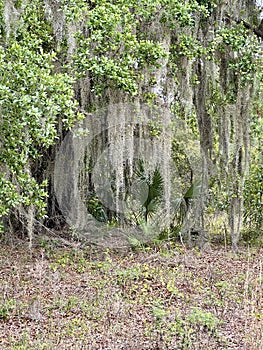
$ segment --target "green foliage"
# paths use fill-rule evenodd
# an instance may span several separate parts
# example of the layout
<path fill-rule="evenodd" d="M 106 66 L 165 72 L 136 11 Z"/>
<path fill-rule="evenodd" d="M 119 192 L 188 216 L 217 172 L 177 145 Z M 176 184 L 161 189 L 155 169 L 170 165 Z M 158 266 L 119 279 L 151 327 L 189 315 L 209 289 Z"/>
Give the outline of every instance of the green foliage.
<path fill-rule="evenodd" d="M 214 23 L 213 11 L 222 4 L 215 0 L 191 0 L 183 2 L 179 0 L 90 0 L 60 0 L 57 4 L 64 13 L 66 22 L 63 29 L 64 41 L 56 43 L 55 34 L 45 12 L 45 0 L 36 0 L 32 2 L 20 0 L 13 2 L 17 10 L 15 23 L 11 23 L 10 30 L 4 22 L 7 17 L 3 15 L 4 1 L 0 1 L 0 103 L 1 117 L 0 122 L 0 219 L 8 215 L 11 208 L 35 206 L 39 214 L 44 213 L 47 182 L 36 179 L 36 165 L 58 138 L 58 129 L 70 128 L 78 118 L 73 87 L 76 79 L 89 76 L 91 94 L 102 95 L 108 88 L 122 91 L 131 97 L 138 95 L 153 105 L 158 96 L 147 88 L 157 85 L 155 71 L 163 64 L 164 59 L 170 59 L 170 73 L 174 73 L 174 79 L 178 84 L 177 75 L 181 62 L 190 60 L 193 65 L 193 71 L 189 73 L 190 85 L 198 86 L 200 78 L 194 69 L 196 61 L 213 60 L 219 69 L 227 70 L 225 90 L 220 84 L 221 75 L 210 84 L 206 98 L 208 114 L 213 120 L 215 134 L 218 121 L 218 105 L 227 106 L 235 102 L 237 92 L 240 86 L 253 82 L 255 75 L 262 80 L 262 60 L 259 54 L 259 43 L 253 32 L 241 23 L 243 19 L 233 20 L 226 15 L 226 21 L 220 24 Z M 261 209 L 261 160 L 256 159 L 259 149 L 255 149 L 250 176 L 245 185 L 245 219 L 246 223 L 256 222 L 256 228 L 262 225 L 260 216 L 255 214 Z M 150 177 L 146 177 L 142 163 L 138 170 L 138 176 L 147 188 L 147 197 L 141 202 L 145 221 L 156 212 L 163 189 L 163 180 L 157 168 Z M 180 101 L 175 109 L 177 117 L 186 121 L 196 136 L 200 138 L 196 112 L 184 112 L 184 101 Z M 177 202 L 179 217 L 184 218 L 194 190 L 187 178 L 188 187 L 183 188 L 185 195 Z M 72 57 L 68 58 L 67 47 L 67 36 L 72 35 L 66 26 L 72 22 L 77 29 L 75 34 L 76 44 Z M 106 221 L 101 204 L 95 197 L 89 204 L 94 216 Z M 207 24 L 214 29 L 214 34 L 206 37 L 212 41 L 201 42 L 202 35 L 196 35 L 196 27 L 203 30 Z M 149 123 L 151 136 L 158 137 L 161 130 L 161 121 Z M 181 164 L 181 171 L 188 168 L 183 155 L 174 157 L 174 161 Z M 171 44 L 168 50 L 164 38 L 160 33 L 171 34 Z M 214 147 L 218 152 L 218 134 L 214 137 Z M 181 66 L 181 77 L 184 72 Z M 179 146 L 174 144 L 173 150 Z M 218 190 L 212 188 L 211 193 Z"/>
<path fill-rule="evenodd" d="M 161 44 L 147 38 L 143 39 L 136 32 L 136 28 L 138 21 L 136 14 L 132 12 L 128 3 L 123 1 L 122 5 L 104 1 L 98 3 L 92 10 L 88 10 L 88 18 L 86 22 L 86 26 L 89 34 L 87 36 L 80 32 L 76 36 L 78 44 L 76 51 L 73 57 L 74 67 L 77 74 L 84 75 L 89 71 L 94 80 L 94 88 L 96 93 L 100 94 L 106 87 L 117 88 L 134 95 L 138 93 L 138 83 L 142 76 L 142 70 L 148 66 L 158 66 L 161 58 L 165 57 L 166 53 Z"/>
<path fill-rule="evenodd" d="M 204 312 L 202 309 L 198 308 L 194 308 L 188 316 L 188 320 L 192 325 L 202 328 L 200 329 L 205 329 L 212 332 L 216 329 L 220 322 L 219 321 L 216 316 L 215 316 L 210 312 Z"/>
<path fill-rule="evenodd" d="M 244 236 L 248 240 L 252 240 L 257 237 L 262 236 L 263 232 L 263 214 L 262 216 L 263 208 L 263 156 L 262 158 L 263 150 L 262 144 L 263 122 L 258 109 L 257 113 L 254 117 L 253 122 L 251 126 L 251 136 L 252 142 L 251 153 L 252 161 L 250 167 L 250 171 L 248 176 L 245 182 L 244 189 L 244 217 L 245 229 Z"/>
<path fill-rule="evenodd" d="M 195 37 L 192 33 L 181 31 L 178 36 L 175 44 L 171 45 L 171 63 L 178 58 L 182 57 L 186 57 L 191 60 L 198 58 L 201 58 L 214 61 L 218 64 L 222 59 L 222 57 L 227 57 L 227 66 L 226 68 L 233 72 L 235 79 L 239 77 L 242 84 L 253 81 L 257 70 L 258 70 L 258 54 L 260 51 L 260 46 L 258 40 L 251 30 L 247 29 L 243 24 L 237 24 L 233 21 L 232 25 L 215 30 L 215 37 L 209 42 L 206 45 Z"/>
<path fill-rule="evenodd" d="M 14 310 L 16 306 L 16 301 L 13 299 L 6 299 L 8 300 L 1 301 L 0 306 L 0 321 L 7 320 L 10 316 Z"/>
<path fill-rule="evenodd" d="M 0 131 L 1 135 L 0 150 L 0 170 L 1 174 L 0 189 L 0 220 L 9 213 L 10 208 L 20 205 L 26 207 L 33 204 L 42 216 L 45 207 L 44 200 L 46 196 L 46 181 L 39 184 L 34 176 L 34 163 L 37 159 L 41 158 L 43 154 L 56 140 L 58 133 L 58 124 L 70 127 L 76 119 L 76 103 L 72 86 L 74 82 L 70 76 L 64 73 L 55 73 L 53 63 L 56 57 L 55 53 L 51 49 L 53 41 L 50 26 L 45 19 L 42 1 L 36 1 L 25 6 L 16 32 L 12 34 L 5 46 L 0 45 L 0 101 L 1 117 Z"/>
<path fill-rule="evenodd" d="M 183 195 L 175 199 L 173 205 L 174 203 L 174 211 L 175 213 L 173 221 L 171 225 L 171 227 L 174 233 L 177 234 L 178 232 L 182 227 L 185 222 L 188 213 L 195 199 L 199 197 L 201 186 L 201 182 L 199 181 L 195 181 L 197 182 L 193 182 Z"/>
<path fill-rule="evenodd" d="M 195 39 L 192 35 L 187 35 L 183 33 L 183 34 L 179 35 L 178 41 L 177 45 L 171 47 L 171 50 L 176 52 L 177 55 L 183 56 L 187 56 L 191 60 L 197 57 L 203 56 L 206 52 L 207 51 L 206 49 L 199 40 Z"/>
<path fill-rule="evenodd" d="M 168 341 L 176 337 L 176 346 L 181 349 L 192 349 L 196 348 L 195 345 L 197 336 L 199 332 L 200 332 L 204 338 L 206 333 L 210 337 L 220 340 L 217 334 L 217 329 L 221 322 L 214 314 L 210 312 L 206 312 L 201 309 L 197 307 L 194 308 L 185 316 L 178 308 L 173 316 L 161 305 L 152 305 L 152 312 L 156 320 L 156 328 L 161 332 L 163 337 Z M 165 332 L 161 331 L 165 328 Z"/>
<path fill-rule="evenodd" d="M 208 3 L 213 3 L 211 2 L 201 3 L 201 4 L 197 1 L 193 0 L 186 2 L 175 0 L 172 1 L 168 0 L 163 1 L 165 8 L 164 12 L 163 10 L 162 22 L 167 23 L 171 29 L 177 28 L 178 24 L 182 27 L 188 26 L 193 27 L 195 23 L 195 18 L 199 15 L 205 17 L 209 16 L 210 12 L 208 7 Z"/>
<path fill-rule="evenodd" d="M 107 222 L 108 220 L 108 219 L 105 207 L 103 205 L 100 201 L 96 196 L 94 196 L 90 198 L 88 202 L 88 210 L 91 215 L 97 220 L 101 222 Z"/>
<path fill-rule="evenodd" d="M 93 80 L 93 89 L 99 96 L 105 88 L 116 88 L 132 95 L 137 95 L 139 82 L 145 78 L 144 69 L 151 67 L 159 67 L 162 59 L 169 54 L 158 40 L 154 30 L 146 32 L 144 26 L 149 27 L 159 17 L 160 21 L 164 26 L 168 26 L 172 29 L 178 25 L 183 27 L 195 25 L 195 16 L 200 15 L 207 17 L 215 3 L 210 1 L 200 3 L 194 0 L 184 3 L 177 0 L 154 0 L 148 1 L 142 0 L 138 1 L 116 0 L 111 2 L 94 0 L 88 4 L 80 0 L 76 1 L 62 0 L 68 21 L 85 21 L 86 30 L 76 34 L 77 42 L 77 47 L 73 56 L 73 68 L 78 76 L 85 76 L 88 72 Z M 194 51 L 196 42 L 184 44 L 182 39 L 181 50 L 184 54 L 188 45 Z M 191 40 L 188 36 L 187 41 Z"/>
<path fill-rule="evenodd" d="M 215 38 L 211 43 L 209 49 L 211 56 L 216 55 L 217 52 L 226 53 L 229 55 L 228 64 L 228 68 L 233 71 L 235 76 L 240 77 L 241 83 L 244 84 L 250 81 L 253 81 L 257 68 L 256 61 L 256 57 L 259 51 L 259 44 L 257 38 L 253 35 L 251 31 L 244 27 L 242 23 L 240 24 L 236 24 L 230 27 L 220 28 L 222 29 L 217 30 Z"/>
<path fill-rule="evenodd" d="M 261 213 L 263 212 L 263 165 L 261 159 L 261 163 L 257 164 L 257 163 L 251 165 L 250 173 L 248 178 L 245 184 L 245 191 L 244 195 L 245 201 L 245 214 L 244 216 L 245 220 L 245 224 L 247 224 L 258 231 L 263 232 L 263 217 Z"/>
<path fill-rule="evenodd" d="M 138 183 L 140 188 L 140 200 L 142 207 L 142 211 L 144 218 L 146 224 L 149 217 L 152 217 L 156 211 L 160 202 L 161 202 L 163 193 L 163 189 L 164 181 L 162 176 L 158 167 L 155 168 L 152 174 L 146 172 L 143 160 L 138 160 L 138 167 L 136 171 L 136 175 L 138 179 Z"/>

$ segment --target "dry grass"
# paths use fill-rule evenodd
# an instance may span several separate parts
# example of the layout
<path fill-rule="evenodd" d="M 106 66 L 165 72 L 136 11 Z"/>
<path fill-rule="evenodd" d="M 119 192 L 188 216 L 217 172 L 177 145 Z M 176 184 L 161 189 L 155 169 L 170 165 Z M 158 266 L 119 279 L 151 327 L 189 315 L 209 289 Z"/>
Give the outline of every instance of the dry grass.
<path fill-rule="evenodd" d="M 239 349 L 258 350 L 263 349 L 263 296 L 262 251 L 244 252 L 237 256 L 215 247 L 210 253 L 201 253 L 194 250 L 186 250 L 178 245 L 121 252 L 90 249 L 55 249 L 49 243 L 33 250 L 31 254 L 23 247 L 0 246 L 1 271 L 0 282 L 0 349 L 92 349 L 123 349 L 127 350 L 160 349 Z"/>

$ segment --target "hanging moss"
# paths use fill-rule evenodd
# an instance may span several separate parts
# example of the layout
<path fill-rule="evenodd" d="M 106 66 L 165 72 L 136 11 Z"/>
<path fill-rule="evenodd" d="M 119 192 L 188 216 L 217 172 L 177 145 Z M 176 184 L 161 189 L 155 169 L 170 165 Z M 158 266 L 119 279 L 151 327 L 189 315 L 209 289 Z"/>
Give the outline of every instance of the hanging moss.
<path fill-rule="evenodd" d="M 88 147 L 70 138 L 74 152 L 65 148 L 75 169 L 71 169 L 66 177 L 74 190 L 81 189 L 80 197 L 67 192 L 73 204 L 76 199 L 83 201 L 88 194 L 90 203 L 79 203 L 74 210 L 75 217 L 87 208 L 100 215 L 106 210 L 102 198 L 96 197 L 96 187 L 100 186 L 93 178 L 91 168 L 103 174 L 102 168 L 108 161 L 104 181 L 109 180 L 113 208 L 108 209 L 125 216 L 127 212 L 123 208 L 128 202 L 136 163 L 141 154 L 148 156 L 149 172 L 160 166 L 160 174 L 164 180 L 162 195 L 163 213 L 168 228 L 175 193 L 175 164 L 185 155 L 191 159 L 188 153 L 183 154 L 175 129 L 187 124 L 200 143 L 200 165 L 201 171 L 198 175 L 202 180 L 198 209 L 192 216 L 190 225 L 205 226 L 205 213 L 209 198 L 210 177 L 217 179 L 213 183 L 227 184 L 227 208 L 229 216 L 229 226 L 234 248 L 236 247 L 242 225 L 243 189 L 249 162 L 249 129 L 250 107 L 254 91 L 254 78 L 262 63 L 258 62 L 260 21 L 255 22 L 256 5 L 252 2 L 232 0 L 228 2 L 220 1 L 168 1 L 153 0 L 144 2 L 122 0 L 110 1 L 38 0 L 29 7 L 27 1 L 0 1 L 1 29 L 6 45 L 11 37 L 31 44 L 39 42 L 38 49 L 42 56 L 52 53 L 50 60 L 55 60 L 49 72 L 58 71 L 72 77 L 71 83 L 81 111 L 89 118 L 85 127 L 93 138 Z M 59 137 L 63 137 L 64 131 L 60 122 Z M 80 226 L 86 225 L 83 218 L 78 218 Z M 19 25 L 25 29 L 19 38 Z M 65 192 L 61 184 L 56 184 L 60 191 Z M 49 91 L 48 97 L 56 92 Z M 181 170 L 188 166 L 186 161 Z M 194 179 L 191 173 L 190 182 Z M 86 113 L 92 111 L 92 116 Z M 65 166 L 64 160 L 60 165 Z"/>

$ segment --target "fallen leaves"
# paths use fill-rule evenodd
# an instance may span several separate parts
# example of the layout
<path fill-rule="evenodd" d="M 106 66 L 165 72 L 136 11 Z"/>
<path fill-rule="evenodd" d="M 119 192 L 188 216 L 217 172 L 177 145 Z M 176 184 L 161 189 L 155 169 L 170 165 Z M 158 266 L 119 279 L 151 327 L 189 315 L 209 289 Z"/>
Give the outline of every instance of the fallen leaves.
<path fill-rule="evenodd" d="M 158 247 L 158 250 L 130 252 L 124 255 L 111 251 L 93 251 L 92 248 L 75 250 L 66 249 L 44 252 L 37 249 L 31 254 L 19 247 L 11 249 L 1 246 L 0 251 L 1 266 L 0 277 L 0 339 L 1 349 L 117 349 L 133 350 L 160 349 L 244 349 L 262 349 L 263 325 L 262 250 L 249 255 L 245 252 L 238 256 L 217 248 L 205 253 L 174 247 Z"/>

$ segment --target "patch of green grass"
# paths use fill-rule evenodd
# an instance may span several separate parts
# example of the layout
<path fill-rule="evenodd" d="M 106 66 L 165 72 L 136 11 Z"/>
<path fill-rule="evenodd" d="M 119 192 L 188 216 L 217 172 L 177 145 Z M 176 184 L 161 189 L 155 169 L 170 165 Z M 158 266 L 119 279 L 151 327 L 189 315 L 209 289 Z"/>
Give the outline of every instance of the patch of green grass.
<path fill-rule="evenodd" d="M 3 320 L 7 320 L 13 314 L 16 309 L 16 300 L 12 299 L 8 299 L 4 300 L 0 301 L 0 321 Z"/>

